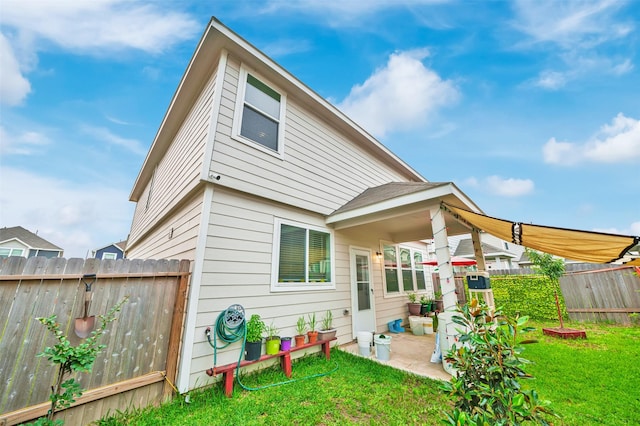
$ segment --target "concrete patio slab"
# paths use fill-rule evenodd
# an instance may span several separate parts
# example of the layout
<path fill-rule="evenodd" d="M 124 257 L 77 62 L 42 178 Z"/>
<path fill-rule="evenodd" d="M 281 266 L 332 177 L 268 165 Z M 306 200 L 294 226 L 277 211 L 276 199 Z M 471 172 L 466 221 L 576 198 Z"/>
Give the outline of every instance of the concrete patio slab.
<path fill-rule="evenodd" d="M 436 334 L 415 335 L 409 331 L 401 333 L 383 333 L 392 337 L 390 347 L 389 360 L 378 360 L 374 349 L 371 356 L 367 357 L 372 360 L 384 364 L 422 376 L 447 381 L 451 379 L 451 375 L 444 370 L 442 363 L 431 363 L 431 357 L 435 348 L 435 338 Z M 341 349 L 359 356 L 363 356 L 360 353 L 357 341 L 340 346 Z"/>

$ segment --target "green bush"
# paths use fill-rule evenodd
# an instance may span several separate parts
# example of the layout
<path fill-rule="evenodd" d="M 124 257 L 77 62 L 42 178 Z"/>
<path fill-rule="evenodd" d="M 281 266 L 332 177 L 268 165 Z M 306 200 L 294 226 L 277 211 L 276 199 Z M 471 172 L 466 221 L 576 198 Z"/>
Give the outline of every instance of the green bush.
<path fill-rule="evenodd" d="M 558 282 L 554 282 L 543 275 L 510 275 L 506 276 L 491 276 L 491 286 L 493 290 L 495 305 L 501 307 L 506 316 L 526 315 L 535 320 L 558 320 L 558 315 L 555 300 L 555 293 L 557 292 L 563 320 L 568 318 L 565 303 Z"/>

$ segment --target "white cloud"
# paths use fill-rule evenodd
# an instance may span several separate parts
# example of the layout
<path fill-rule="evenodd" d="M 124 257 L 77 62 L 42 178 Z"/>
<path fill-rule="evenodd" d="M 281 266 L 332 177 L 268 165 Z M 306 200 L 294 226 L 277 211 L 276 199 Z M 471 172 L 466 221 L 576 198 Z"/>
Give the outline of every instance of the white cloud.
<path fill-rule="evenodd" d="M 624 22 L 617 21 L 613 15 L 625 4 L 617 0 L 563 0 L 517 0 L 514 5 L 516 20 L 514 26 L 531 37 L 534 42 L 552 42 L 567 48 L 590 48 L 607 42 L 611 40 L 625 37 L 633 31 L 632 21 Z"/>
<path fill-rule="evenodd" d="M 33 232 L 38 231 L 39 236 L 64 249 L 64 257 L 86 257 L 87 251 L 126 239 L 133 215 L 133 203 L 128 201 L 128 191 L 102 186 L 98 192 L 94 182 L 78 183 L 30 173 L 7 167 L 0 169 L 0 211 L 2 211 L 0 226 L 21 226 Z"/>
<path fill-rule="evenodd" d="M 535 85 L 542 88 L 552 90 L 556 90 L 562 87 L 566 84 L 567 80 L 567 74 L 565 73 L 554 71 L 543 71 L 535 81 L 534 84 Z"/>
<path fill-rule="evenodd" d="M 412 129 L 424 126 L 439 108 L 452 104 L 459 99 L 459 92 L 453 82 L 441 79 L 434 71 L 428 68 L 420 61 L 429 55 L 426 48 L 391 54 L 385 66 L 375 71 L 363 84 L 354 86 L 349 95 L 337 106 L 375 136 L 380 137 L 391 131 Z"/>
<path fill-rule="evenodd" d="M 504 178 L 496 175 L 492 175 L 481 179 L 474 177 L 470 177 L 465 180 L 465 184 L 471 187 L 482 189 L 485 192 L 495 195 L 505 197 L 517 197 L 529 194 L 533 191 L 535 187 L 534 182 L 530 179 Z"/>
<path fill-rule="evenodd" d="M 50 139 L 45 135 L 41 133 L 33 131 L 26 131 L 19 134 L 11 134 L 2 126 L 0 126 L 0 154 L 5 155 L 30 155 L 38 153 L 40 147 L 45 146 L 51 143 Z"/>
<path fill-rule="evenodd" d="M 619 113 L 610 124 L 603 125 L 598 133 L 584 143 L 559 142 L 553 137 L 543 146 L 543 155 L 545 163 L 564 165 L 571 165 L 585 162 L 602 163 L 617 163 L 632 162 L 640 160 L 640 121 L 623 115 Z"/>
<path fill-rule="evenodd" d="M 0 103 L 12 106 L 21 104 L 31 90 L 31 86 L 29 82 L 23 75 L 13 50 L 9 42 L 4 35 L 0 32 L 0 69 L 3 71 L 0 79 Z"/>
<path fill-rule="evenodd" d="M 5 0 L 0 22 L 4 25 L 14 28 L 21 34 L 26 34 L 55 44 L 65 49 L 98 54 L 103 54 L 104 50 L 117 51 L 124 49 L 135 49 L 153 53 L 161 52 L 174 44 L 190 38 L 201 30 L 201 25 L 184 13 L 172 11 L 164 11 L 158 6 L 137 1 L 119 0 L 99 0 L 87 1 L 65 0 L 50 1 L 32 0 Z"/>
<path fill-rule="evenodd" d="M 86 125 L 85 125 L 80 129 L 86 134 L 99 141 L 105 142 L 109 144 L 121 147 L 135 154 L 142 155 L 142 156 L 146 155 L 147 151 L 138 140 L 125 138 L 116 135 L 106 128 Z"/>

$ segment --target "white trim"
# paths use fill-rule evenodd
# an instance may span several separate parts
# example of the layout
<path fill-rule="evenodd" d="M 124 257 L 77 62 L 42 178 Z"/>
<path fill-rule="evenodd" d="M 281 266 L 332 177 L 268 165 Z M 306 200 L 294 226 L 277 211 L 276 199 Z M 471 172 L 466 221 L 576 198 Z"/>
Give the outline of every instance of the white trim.
<path fill-rule="evenodd" d="M 384 240 L 380 240 L 380 248 L 382 255 L 381 263 L 383 296 L 385 298 L 407 297 L 409 292 L 419 294 L 430 294 L 428 282 L 425 265 L 424 264 L 422 270 L 425 280 L 425 289 L 418 289 L 416 277 L 417 270 L 415 264 L 414 253 L 419 252 L 422 254 L 423 260 L 427 258 L 428 253 L 424 250 L 403 244 L 399 244 Z M 384 256 L 384 245 L 396 247 L 396 274 L 398 281 L 398 285 L 399 291 L 391 293 L 387 292 L 386 277 L 386 270 Z M 399 253 L 400 249 L 408 249 L 410 254 L 412 278 L 413 290 L 409 291 L 405 291 L 403 281 L 402 270 Z M 431 292 L 433 292 L 433 283 L 431 283 Z"/>
<path fill-rule="evenodd" d="M 212 172 L 210 169 L 214 151 L 218 120 L 220 109 L 225 75 L 226 71 L 228 54 L 227 50 L 222 49 L 220 59 L 218 65 L 212 104 L 210 121 L 209 132 L 205 149 L 201 174 L 201 179 L 216 182 L 215 176 L 211 176 Z"/>
<path fill-rule="evenodd" d="M 403 207 L 407 208 L 410 205 L 427 201 L 433 201 L 439 198 L 442 198 L 448 195 L 454 195 L 475 212 L 478 207 L 451 183 L 448 184 L 401 196 L 351 210 L 333 215 L 330 215 L 326 220 L 326 224 L 333 224 L 345 221 L 362 218 L 364 216 L 388 212 L 393 209 L 397 209 Z M 415 206 L 414 211 L 424 211 L 424 207 L 419 207 Z M 405 214 L 408 212 L 402 211 L 398 214 Z"/>
<path fill-rule="evenodd" d="M 273 242 L 272 251 L 271 292 L 300 291 L 331 290 L 336 290 L 335 245 L 335 238 L 333 230 L 327 228 L 277 217 L 274 217 L 274 223 Z M 279 260 L 280 236 L 280 230 L 282 224 L 299 227 L 308 230 L 313 230 L 330 234 L 330 253 L 331 275 L 331 281 L 323 283 L 308 283 L 284 283 L 278 282 Z"/>
<path fill-rule="evenodd" d="M 375 308 L 376 304 L 375 301 L 375 282 L 373 276 L 373 255 L 371 249 L 357 246 L 349 246 L 349 258 L 350 278 L 349 283 L 350 287 L 352 316 L 352 338 L 354 339 L 357 337 L 356 322 L 353 318 L 357 311 L 357 292 L 354 287 L 354 283 L 356 280 L 355 273 L 356 273 L 353 262 L 353 257 L 358 253 L 356 252 L 368 253 L 369 271 L 369 280 L 371 297 L 370 301 L 371 305 L 371 309 L 373 316 L 374 330 L 377 326 L 377 317 Z"/>
<path fill-rule="evenodd" d="M 194 258 L 188 296 L 188 303 L 185 321 L 181 355 L 178 370 L 178 376 L 176 383 L 180 393 L 184 393 L 189 391 L 189 385 L 194 343 L 200 289 L 202 282 L 203 267 L 206 248 L 209 222 L 214 189 L 212 185 L 206 185 L 204 190 L 202 210 L 200 218 L 198 237 Z"/>
<path fill-rule="evenodd" d="M 285 92 L 255 71 L 241 62 L 237 90 L 231 137 L 235 140 L 239 141 L 268 154 L 272 155 L 280 159 L 284 159 L 284 150 L 285 140 L 284 136 L 285 130 L 286 102 L 286 96 Z M 277 152 L 251 139 L 241 135 L 241 130 L 245 98 L 245 93 L 247 82 L 247 77 L 249 74 L 276 92 L 280 95 L 280 108 L 278 120 L 278 125 Z M 271 117 L 263 113 L 266 117 Z"/>

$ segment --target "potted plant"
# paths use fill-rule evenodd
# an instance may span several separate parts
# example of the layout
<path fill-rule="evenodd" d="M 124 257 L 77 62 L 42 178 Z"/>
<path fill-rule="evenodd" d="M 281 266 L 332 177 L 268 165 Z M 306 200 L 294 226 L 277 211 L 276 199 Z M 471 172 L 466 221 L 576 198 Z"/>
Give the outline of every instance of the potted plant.
<path fill-rule="evenodd" d="M 265 340 L 266 340 L 266 353 L 269 355 L 274 355 L 279 352 L 281 340 L 279 334 L 278 336 L 279 330 L 273 323 L 266 327 L 266 332 L 267 336 Z"/>
<path fill-rule="evenodd" d="M 420 315 L 424 316 L 425 315 L 430 312 L 431 312 L 432 307 L 431 309 L 432 304 L 431 299 L 430 299 L 425 295 L 423 295 L 420 299 L 421 308 L 420 311 Z"/>
<path fill-rule="evenodd" d="M 316 329 L 316 317 L 315 313 L 307 315 L 309 319 L 308 322 L 308 330 L 307 334 L 309 339 L 309 343 L 315 343 L 317 340 L 318 336 L 318 332 Z"/>
<path fill-rule="evenodd" d="M 245 360 L 251 361 L 259 359 L 261 355 L 262 341 L 262 336 L 266 329 L 265 324 L 257 314 L 253 314 L 246 324 L 246 333 L 245 356 Z"/>
<path fill-rule="evenodd" d="M 332 327 L 332 321 L 333 319 L 331 310 L 327 310 L 324 317 L 323 317 L 320 331 L 318 333 L 318 340 L 330 340 L 334 338 L 336 334 L 336 329 Z"/>
<path fill-rule="evenodd" d="M 298 318 L 296 325 L 296 330 L 297 334 L 295 337 L 295 345 L 297 346 L 301 346 L 305 344 L 305 333 L 307 329 L 307 325 L 304 317 L 302 316 Z"/>
<path fill-rule="evenodd" d="M 410 293 L 408 294 L 409 302 L 407 305 L 409 310 L 409 315 L 420 315 L 421 304 L 418 301 L 417 294 L 415 293 Z"/>
<path fill-rule="evenodd" d="M 443 312 L 444 310 L 442 296 L 442 292 L 440 291 L 436 291 L 435 294 L 435 309 L 440 312 Z"/>

